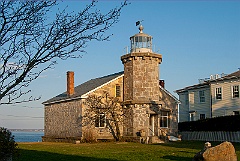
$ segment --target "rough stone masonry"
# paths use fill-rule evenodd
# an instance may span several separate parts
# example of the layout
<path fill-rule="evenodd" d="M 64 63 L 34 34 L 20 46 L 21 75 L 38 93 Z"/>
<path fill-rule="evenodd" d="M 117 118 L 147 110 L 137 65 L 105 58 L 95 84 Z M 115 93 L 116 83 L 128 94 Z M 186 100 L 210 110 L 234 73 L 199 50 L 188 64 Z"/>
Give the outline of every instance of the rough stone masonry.
<path fill-rule="evenodd" d="M 221 144 L 214 147 L 211 147 L 211 144 L 207 142 L 206 144 L 205 142 L 205 146 L 203 150 L 199 152 L 194 156 L 193 161 L 237 161 L 237 156 L 235 152 L 235 149 L 231 142 L 227 142 L 228 141 L 221 143 Z"/>

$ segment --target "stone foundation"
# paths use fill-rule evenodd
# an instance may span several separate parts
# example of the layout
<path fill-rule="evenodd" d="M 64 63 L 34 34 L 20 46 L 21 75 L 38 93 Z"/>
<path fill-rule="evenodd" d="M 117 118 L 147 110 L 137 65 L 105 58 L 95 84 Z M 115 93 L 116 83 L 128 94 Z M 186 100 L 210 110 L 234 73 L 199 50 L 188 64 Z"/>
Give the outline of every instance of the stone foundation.
<path fill-rule="evenodd" d="M 51 137 L 42 136 L 42 142 L 57 142 L 72 143 L 76 143 L 76 141 L 80 141 L 81 143 L 81 137 L 67 137 L 63 138 Z"/>

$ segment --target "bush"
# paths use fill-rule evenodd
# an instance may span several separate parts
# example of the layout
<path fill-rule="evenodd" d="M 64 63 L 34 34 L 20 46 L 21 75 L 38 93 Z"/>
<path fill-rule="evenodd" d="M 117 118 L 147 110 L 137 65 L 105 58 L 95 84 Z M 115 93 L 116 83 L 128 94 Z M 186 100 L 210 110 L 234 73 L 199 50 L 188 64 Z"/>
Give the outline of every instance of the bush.
<path fill-rule="evenodd" d="M 85 131 L 84 130 L 82 142 L 92 143 L 97 142 L 97 141 L 94 131 L 88 127 Z"/>
<path fill-rule="evenodd" d="M 11 156 L 15 156 L 17 153 L 17 144 L 14 139 L 14 137 L 10 131 L 5 128 L 1 127 L 0 128 L 0 160 L 2 160 L 6 157 Z"/>
<path fill-rule="evenodd" d="M 240 131 L 240 124 L 238 124 L 240 121 L 240 115 L 234 115 L 232 116 L 224 116 L 212 118 L 209 118 L 201 120 L 186 122 L 180 122 L 178 125 L 178 130 L 181 131 Z"/>

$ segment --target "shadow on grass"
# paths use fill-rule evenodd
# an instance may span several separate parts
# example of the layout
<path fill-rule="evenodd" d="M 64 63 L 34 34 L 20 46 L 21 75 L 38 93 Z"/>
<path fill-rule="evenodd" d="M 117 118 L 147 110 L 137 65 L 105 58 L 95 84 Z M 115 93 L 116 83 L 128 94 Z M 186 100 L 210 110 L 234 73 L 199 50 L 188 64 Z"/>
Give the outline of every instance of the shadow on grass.
<path fill-rule="evenodd" d="M 192 161 L 192 158 L 186 157 L 175 156 L 167 155 L 168 156 L 164 156 L 161 158 L 175 161 Z"/>
<path fill-rule="evenodd" d="M 156 145 L 165 146 L 169 147 L 180 148 L 199 150 L 199 151 L 204 147 L 204 143 L 206 142 L 200 141 L 181 141 L 177 142 L 169 142 L 162 144 L 153 144 Z"/>
<path fill-rule="evenodd" d="M 79 161 L 77 160 L 86 161 L 115 161 L 117 160 L 102 158 L 98 158 L 82 156 L 72 155 L 62 154 L 47 152 L 43 151 L 29 150 L 21 149 L 19 150 L 20 154 L 19 159 L 18 157 L 17 161 Z"/>
<path fill-rule="evenodd" d="M 199 151 L 203 149 L 204 145 L 207 141 L 181 141 L 177 142 L 170 142 L 162 144 L 154 144 L 157 145 L 166 146 L 170 147 L 181 148 L 185 148 L 199 150 Z M 212 147 L 216 146 L 222 143 L 224 141 L 220 142 L 208 141 L 210 142 Z M 233 145 L 238 152 L 240 149 L 240 143 L 234 143 L 232 142 Z"/>

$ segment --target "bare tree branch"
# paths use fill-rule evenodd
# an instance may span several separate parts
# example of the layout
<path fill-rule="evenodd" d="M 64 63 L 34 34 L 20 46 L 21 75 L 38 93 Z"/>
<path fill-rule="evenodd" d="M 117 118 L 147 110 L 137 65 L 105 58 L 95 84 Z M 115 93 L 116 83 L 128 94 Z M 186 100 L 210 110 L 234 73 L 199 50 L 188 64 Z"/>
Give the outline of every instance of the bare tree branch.
<path fill-rule="evenodd" d="M 47 16 L 50 10 L 57 5 L 56 1 L 49 0 L 27 1 L 12 1 L 0 1 L 0 104 L 7 104 L 19 102 L 18 100 L 25 94 L 31 91 L 26 89 L 32 81 L 38 78 L 42 72 L 54 66 L 59 59 L 65 60 L 69 58 L 79 58 L 85 52 L 84 48 L 86 47 L 87 43 L 93 40 L 101 41 L 108 40 L 109 36 L 105 32 L 116 23 L 119 21 L 119 18 L 122 8 L 128 4 L 125 0 L 120 6 L 110 10 L 110 11 L 105 14 L 96 9 L 96 1 L 93 1 L 81 11 L 75 14 L 73 13 L 68 13 L 65 9 L 55 15 L 55 19 L 50 22 Z M 30 101 L 35 99 L 29 99 Z M 24 102 L 28 100 L 23 100 Z"/>
<path fill-rule="evenodd" d="M 83 126 L 91 125 L 95 125 L 94 124 L 96 120 L 96 116 L 99 116 L 100 114 L 104 114 L 105 117 L 101 119 L 106 119 L 107 127 L 111 132 L 112 136 L 114 137 L 116 141 L 119 141 L 121 136 L 120 131 L 120 127 L 123 123 L 123 107 L 119 104 L 121 103 L 118 98 L 109 96 L 108 92 L 104 92 L 103 95 L 99 96 L 95 95 L 89 95 L 86 99 L 84 103 L 87 106 L 84 116 L 82 116 L 83 120 Z"/>

